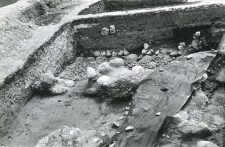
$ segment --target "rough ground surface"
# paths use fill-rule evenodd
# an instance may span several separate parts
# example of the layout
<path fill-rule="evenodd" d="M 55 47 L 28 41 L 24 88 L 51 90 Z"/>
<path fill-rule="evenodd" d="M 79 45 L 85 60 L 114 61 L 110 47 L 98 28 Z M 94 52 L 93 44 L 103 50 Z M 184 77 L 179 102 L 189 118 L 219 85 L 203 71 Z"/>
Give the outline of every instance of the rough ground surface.
<path fill-rule="evenodd" d="M 74 94 L 67 94 L 62 96 L 48 97 L 35 97 L 24 107 L 22 111 L 14 122 L 12 126 L 11 131 L 5 137 L 1 139 L 0 145 L 7 147 L 32 147 L 36 145 L 38 140 L 52 132 L 56 130 L 60 129 L 64 126 L 68 126 L 78 128 L 82 130 L 96 130 L 100 132 L 105 132 L 112 136 L 113 132 L 116 133 L 110 127 L 113 122 L 117 121 L 119 117 L 123 115 L 124 109 L 129 104 L 123 103 L 115 105 L 117 106 L 110 105 L 94 99 Z M 79 91 L 79 87 L 83 86 L 83 83 L 82 83 L 75 86 L 76 90 L 74 91 Z"/>
<path fill-rule="evenodd" d="M 156 71 L 149 75 L 138 88 L 136 93 L 133 98 L 134 108 L 127 120 L 124 126 L 134 126 L 135 130 L 131 133 L 127 134 L 122 126 L 121 130 L 122 134 L 118 141 L 119 146 L 132 147 L 138 146 L 140 147 L 153 146 L 157 146 L 157 138 L 161 128 L 165 122 L 166 117 L 172 116 L 176 114 L 185 104 L 189 98 L 192 94 L 193 90 L 192 84 L 200 79 L 201 79 L 203 73 L 208 67 L 215 55 L 207 53 L 201 52 L 192 55 L 192 60 L 187 60 L 183 58 L 173 62 L 166 67 L 165 67 L 163 72 Z M 160 112 L 160 116 L 155 115 Z M 144 108 L 146 111 L 142 112 Z M 126 139 L 123 137 L 127 135 Z"/>
<path fill-rule="evenodd" d="M 168 125 L 166 129 L 161 136 L 161 141 L 160 139 L 159 147 L 168 145 L 176 147 L 179 146 L 185 146 L 195 147 L 199 141 L 204 140 L 214 143 L 220 147 L 224 147 L 224 135 L 225 137 L 224 127 L 225 123 L 224 118 L 224 99 L 225 91 L 224 86 L 224 81 L 216 80 L 220 75 L 219 73 L 224 70 L 224 55 L 217 54 L 217 56 L 213 60 L 208 69 L 210 71 L 208 75 L 209 75 L 208 79 L 204 81 L 200 84 L 200 88 L 194 94 L 191 99 L 184 108 L 183 108 L 178 117 L 180 118 L 179 121 L 174 120 Z"/>

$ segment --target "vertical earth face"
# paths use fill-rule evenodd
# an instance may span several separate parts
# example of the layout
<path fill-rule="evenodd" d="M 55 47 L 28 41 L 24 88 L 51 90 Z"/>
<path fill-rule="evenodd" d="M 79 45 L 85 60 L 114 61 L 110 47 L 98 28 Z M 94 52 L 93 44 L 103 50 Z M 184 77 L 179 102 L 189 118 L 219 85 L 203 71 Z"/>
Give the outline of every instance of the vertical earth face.
<path fill-rule="evenodd" d="M 0 93 L 0 146 L 7 147 L 70 147 L 74 146 L 85 147 L 148 147 L 223 147 L 225 119 L 224 121 L 225 105 L 224 95 L 225 79 L 224 75 L 225 67 L 224 39 L 225 25 L 225 2 L 221 0 L 212 1 L 208 0 L 120 0 L 80 0 L 76 1 L 64 0 L 21 0 L 17 2 L 12 0 L 5 1 L 1 0 L 0 5 L 0 33 Z"/>
<path fill-rule="evenodd" d="M 19 0 L 1 0 L 0 3 L 0 7 L 3 7 L 14 3 L 18 1 Z"/>
<path fill-rule="evenodd" d="M 105 9 L 108 11 L 115 11 L 131 9 L 136 9 L 152 7 L 168 5 L 171 5 L 183 3 L 188 2 L 185 0 L 103 0 L 103 1 L 105 5 Z"/>

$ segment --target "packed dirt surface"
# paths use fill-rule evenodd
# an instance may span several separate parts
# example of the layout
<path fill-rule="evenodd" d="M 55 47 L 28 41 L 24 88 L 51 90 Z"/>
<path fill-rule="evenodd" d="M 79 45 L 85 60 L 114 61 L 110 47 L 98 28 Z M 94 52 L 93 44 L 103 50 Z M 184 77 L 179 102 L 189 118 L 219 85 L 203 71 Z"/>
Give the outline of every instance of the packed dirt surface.
<path fill-rule="evenodd" d="M 77 91 L 83 86 L 84 82 L 79 83 L 67 94 L 62 96 L 46 97 L 41 97 L 37 96 L 32 99 L 22 110 L 18 117 L 14 122 L 10 131 L 5 137 L 0 140 L 2 147 L 34 147 L 37 143 L 37 141 L 52 132 L 65 126 L 80 128 L 82 130 L 96 130 L 100 132 L 104 132 L 111 136 L 115 133 L 115 130 L 111 128 L 113 122 L 117 121 L 120 117 L 124 115 L 124 111 L 125 107 L 129 106 L 128 103 L 113 104 L 109 104 L 105 101 L 100 100 L 82 96 L 74 94 L 74 90 Z"/>

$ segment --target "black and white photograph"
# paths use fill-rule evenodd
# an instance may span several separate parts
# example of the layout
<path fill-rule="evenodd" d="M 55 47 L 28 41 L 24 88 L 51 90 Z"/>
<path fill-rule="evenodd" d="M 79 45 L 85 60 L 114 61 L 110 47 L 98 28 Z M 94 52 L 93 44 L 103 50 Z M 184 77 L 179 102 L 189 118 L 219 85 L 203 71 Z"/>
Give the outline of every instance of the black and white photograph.
<path fill-rule="evenodd" d="M 0 147 L 225 147 L 225 0 L 0 0 Z"/>

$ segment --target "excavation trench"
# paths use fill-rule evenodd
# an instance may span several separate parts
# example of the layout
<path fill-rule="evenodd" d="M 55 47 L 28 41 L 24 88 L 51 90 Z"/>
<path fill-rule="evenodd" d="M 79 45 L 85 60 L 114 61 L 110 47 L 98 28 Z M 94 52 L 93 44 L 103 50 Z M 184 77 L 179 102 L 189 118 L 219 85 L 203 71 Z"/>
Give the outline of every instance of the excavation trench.
<path fill-rule="evenodd" d="M 82 15 L 62 25 L 52 37 L 31 54 L 21 69 L 6 78 L 0 89 L 1 102 L 0 127 L 0 137 L 3 137 L 4 142 L 10 142 L 10 133 L 13 134 L 12 127 L 16 127 L 14 120 L 18 115 L 23 108 L 27 103 L 30 110 L 33 106 L 29 104 L 29 101 L 40 101 L 39 97 L 35 96 L 31 86 L 40 76 L 42 73 L 49 72 L 56 76 L 60 75 L 70 65 L 75 64 L 79 61 L 77 57 L 81 54 L 85 56 L 94 56 L 94 51 L 104 51 L 108 50 L 118 52 L 125 49 L 131 52 L 140 52 L 144 43 L 152 39 L 156 47 L 171 41 L 177 44 L 182 41 L 192 40 L 190 36 L 197 31 L 201 31 L 210 45 L 219 43 L 214 40 L 215 36 L 219 38 L 223 32 L 225 13 L 224 5 L 211 4 L 213 5 L 194 5 L 190 7 L 185 6 L 181 7 L 176 6 L 169 8 L 162 8 L 162 10 L 155 9 L 151 10 L 147 9 L 140 10 L 103 13 L 89 16 Z M 103 36 L 101 33 L 102 28 L 107 28 L 113 24 L 116 28 L 116 33 Z M 45 124 L 37 133 L 43 131 L 47 126 L 50 127 L 49 132 L 62 126 L 51 125 Z M 73 118 L 68 120 L 72 122 L 66 122 L 66 124 L 71 125 L 75 123 L 80 124 L 80 128 L 90 127 L 90 124 L 82 125 L 82 122 L 73 122 Z M 57 101 L 66 98 L 78 95 L 74 94 L 68 94 L 68 95 L 56 97 Z M 171 112 L 170 116 L 180 110 L 187 100 L 185 99 L 181 104 L 182 106 Z M 96 110 L 92 121 L 96 121 L 99 116 L 99 110 Z M 99 103 L 90 100 L 94 108 L 89 109 L 98 108 Z M 48 133 L 47 131 L 36 136 L 35 141 Z M 123 107 L 116 108 L 112 105 L 111 109 L 115 111 L 119 111 L 118 115 Z M 78 87 L 85 83 L 80 83 L 70 91 L 76 91 Z M 30 140 L 20 141 L 20 145 L 23 146 Z M 84 105 L 88 100 L 77 99 Z M 56 104 L 52 97 L 46 99 Z M 54 108 L 58 114 L 61 110 Z M 69 108 L 62 112 L 72 111 Z M 63 121 L 55 124 L 63 125 Z M 122 146 L 132 146 L 126 143 Z M 81 116 L 84 120 L 89 117 Z M 72 113 L 65 116 L 71 117 Z M 154 111 L 148 114 L 150 115 L 156 112 Z M 190 97 L 191 92 L 186 95 Z M 119 135 L 118 140 L 122 142 Z M 115 117 L 117 114 L 110 114 Z M 79 107 L 75 103 L 74 107 Z M 23 118 L 20 114 L 18 118 Z M 14 138 L 19 137 L 14 134 Z M 146 142 L 145 137 L 142 141 Z M 139 97 L 137 94 L 135 100 Z M 174 50 L 177 48 L 170 47 Z M 47 104 L 44 108 L 49 107 Z M 127 137 L 128 143 L 130 138 Z M 47 123 L 55 123 L 50 121 Z M 150 141 L 154 142 L 154 138 Z M 125 132 L 124 136 L 128 135 Z M 74 113 L 77 112 L 75 108 Z M 141 126 L 144 124 L 137 124 Z M 12 147 L 14 145 L 9 143 Z M 77 118 L 80 119 L 78 114 Z M 122 105 L 128 105 L 123 103 Z M 164 114 L 162 117 L 165 118 Z M 148 145 L 151 146 L 150 142 Z M 49 115 L 51 115 L 49 110 Z"/>

